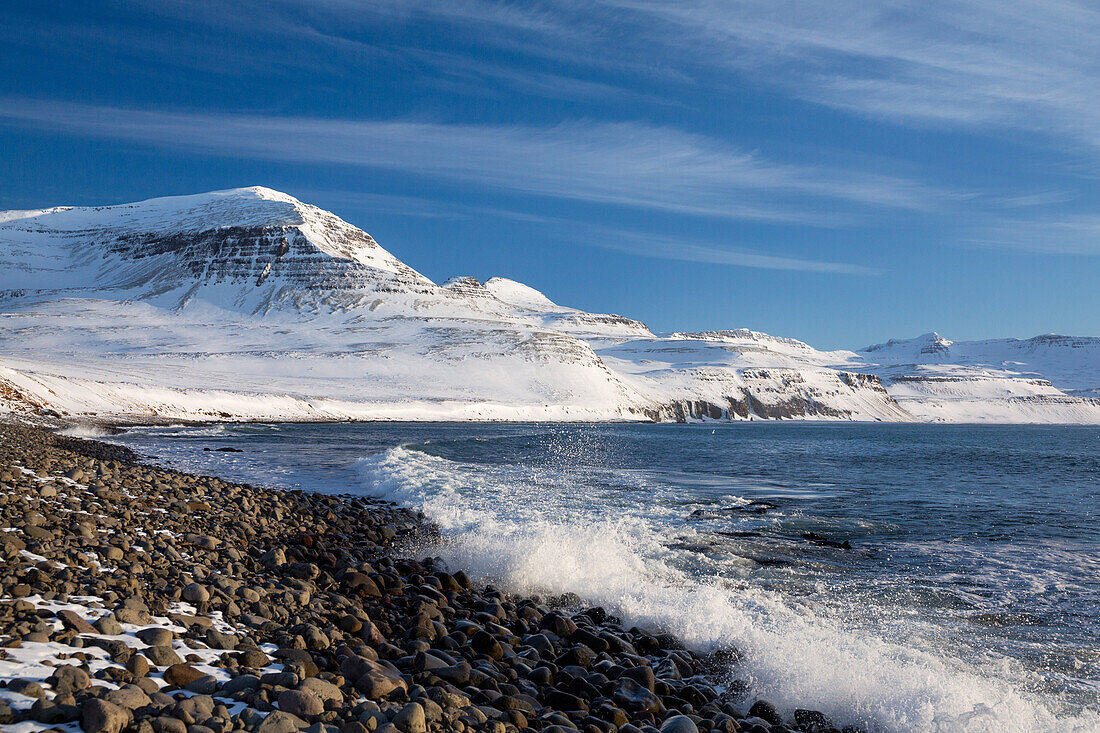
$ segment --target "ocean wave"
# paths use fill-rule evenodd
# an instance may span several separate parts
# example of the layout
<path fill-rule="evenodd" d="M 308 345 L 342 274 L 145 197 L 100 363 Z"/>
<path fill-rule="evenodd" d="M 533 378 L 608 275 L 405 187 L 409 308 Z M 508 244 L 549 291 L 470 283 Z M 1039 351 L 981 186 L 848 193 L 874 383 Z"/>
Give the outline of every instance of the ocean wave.
<path fill-rule="evenodd" d="M 57 431 L 59 435 L 76 438 L 93 439 L 113 436 L 118 431 L 113 431 L 105 427 L 92 424 L 76 424 Z"/>
<path fill-rule="evenodd" d="M 358 461 L 357 467 L 365 492 L 424 510 L 449 540 L 444 547 L 432 549 L 454 564 L 520 593 L 572 593 L 615 610 L 630 622 L 669 630 L 700 651 L 733 646 L 745 654 L 738 671 L 761 696 L 789 709 L 795 706 L 819 708 L 838 721 L 863 725 L 875 730 L 992 733 L 1059 731 L 1080 733 L 1100 731 L 1100 717 L 1094 711 L 1063 716 L 1026 690 L 1026 673 L 1010 660 L 994 659 L 979 667 L 921 644 L 908 645 L 847 625 L 809 598 L 796 600 L 729 576 L 728 566 L 691 551 L 690 530 L 675 510 L 645 494 L 646 487 L 633 476 L 625 487 L 598 482 L 578 484 L 578 473 L 542 466 L 463 464 L 403 446 Z"/>

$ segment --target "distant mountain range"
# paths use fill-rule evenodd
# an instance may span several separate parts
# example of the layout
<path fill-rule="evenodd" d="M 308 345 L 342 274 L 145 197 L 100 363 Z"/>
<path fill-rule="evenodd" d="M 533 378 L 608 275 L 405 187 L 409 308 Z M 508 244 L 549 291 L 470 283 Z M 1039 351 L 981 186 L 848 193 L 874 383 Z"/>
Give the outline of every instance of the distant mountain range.
<path fill-rule="evenodd" d="M 384 250 L 372 237 L 334 215 L 271 189 L 255 187 L 111 206 L 0 212 L 0 411 L 121 420 L 619 420 L 766 419 L 789 418 L 895 421 L 1100 423 L 1100 338 L 1053 336 L 953 343 L 934 333 L 851 351 L 819 351 L 797 340 L 746 330 L 654 334 L 639 320 L 559 306 L 534 288 L 507 279 L 458 277 L 438 285 Z"/>

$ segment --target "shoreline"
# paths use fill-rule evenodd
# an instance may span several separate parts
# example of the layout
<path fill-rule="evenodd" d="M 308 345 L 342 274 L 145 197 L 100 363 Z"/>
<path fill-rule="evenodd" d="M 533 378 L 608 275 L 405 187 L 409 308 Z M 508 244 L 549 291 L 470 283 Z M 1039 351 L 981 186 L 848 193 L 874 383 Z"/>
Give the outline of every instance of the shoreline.
<path fill-rule="evenodd" d="M 515 733 L 526 730 L 560 733 L 769 733 L 838 731 L 818 712 L 798 709 L 786 720 L 767 702 L 754 700 L 728 672 L 737 659 L 733 650 L 704 657 L 688 651 L 667 634 L 625 627 L 601 608 L 587 608 L 579 598 L 539 599 L 473 585 L 463 571 L 445 568 L 438 559 L 409 559 L 408 553 L 439 538 L 422 514 L 359 495 L 265 489 L 150 465 L 128 448 L 0 421 L 0 562 L 0 722 L 20 732 L 49 729 L 152 733 L 287 733 L 308 729 L 312 733 Z"/>

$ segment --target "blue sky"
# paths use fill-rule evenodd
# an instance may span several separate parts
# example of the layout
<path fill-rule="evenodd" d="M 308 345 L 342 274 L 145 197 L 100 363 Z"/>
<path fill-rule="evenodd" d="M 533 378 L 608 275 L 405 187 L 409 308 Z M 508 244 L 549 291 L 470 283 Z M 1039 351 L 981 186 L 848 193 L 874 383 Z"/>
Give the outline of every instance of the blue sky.
<path fill-rule="evenodd" d="M 380 0 L 107 3 L 22 2 L 6 3 L 0 54 L 0 208 L 103 204 L 249 185 L 268 185 L 325 208 L 370 232 L 390 251 L 438 282 L 454 274 L 518 278 L 568 306 L 630 314 L 660 331 L 752 327 L 830 347 L 854 347 L 935 330 L 952 339 L 1063 333 L 1100 336 L 1100 9 L 1063 0 L 977 0 L 865 3 L 610 0 L 529 2 Z"/>

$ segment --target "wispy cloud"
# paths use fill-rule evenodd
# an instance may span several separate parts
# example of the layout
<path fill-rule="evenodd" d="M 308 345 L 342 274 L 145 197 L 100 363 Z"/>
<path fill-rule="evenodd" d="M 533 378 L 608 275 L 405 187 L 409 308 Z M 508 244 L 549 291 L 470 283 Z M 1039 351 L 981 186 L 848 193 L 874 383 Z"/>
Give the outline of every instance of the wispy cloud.
<path fill-rule="evenodd" d="M 1100 5 L 1082 0 L 898 0 L 882 3 L 849 0 L 813 4 L 794 0 L 545 0 L 538 2 L 391 0 L 244 0 L 233 4 L 167 0 L 153 4 L 131 1 L 133 13 L 156 14 L 174 23 L 201 27 L 198 52 L 178 44 L 179 33 L 162 33 L 153 41 L 138 33 L 114 33 L 108 24 L 59 24 L 42 38 L 148 52 L 155 43 L 162 62 L 198 65 L 233 52 L 218 33 L 233 32 L 269 39 L 270 52 L 252 48 L 239 60 L 242 67 L 295 65 L 324 66 L 332 73 L 361 73 L 363 58 L 420 65 L 437 84 L 455 84 L 455 76 L 494 80 L 473 93 L 497 94 L 502 86 L 535 96 L 569 99 L 638 94 L 638 79 L 679 79 L 721 86 L 725 82 L 771 86 L 793 96 L 864 116 L 906 124 L 943 124 L 987 132 L 990 126 L 1031 132 L 1049 141 L 1100 148 Z M 443 35 L 463 41 L 444 48 L 402 46 L 399 34 L 371 35 L 372 28 L 400 29 L 418 22 L 449 29 Z M 329 53 L 284 53 L 284 44 L 303 44 Z M 30 43 L 33 35 L 9 30 L 0 36 L 14 43 Z M 539 68 L 517 66 L 515 57 L 543 59 Z M 624 72 L 626 77 L 594 79 L 594 70 Z M 228 63 L 222 73 L 239 73 Z"/>
<path fill-rule="evenodd" d="M 915 181 L 856 171 L 776 162 L 712 139 L 666 127 L 635 123 L 578 122 L 548 126 L 445 124 L 407 121 L 345 120 L 131 110 L 32 100 L 0 100 L 0 118 L 9 123 L 214 155 L 313 164 L 339 164 L 392 171 L 532 195 L 731 219 L 826 225 L 836 223 L 838 206 L 855 213 L 881 210 L 936 211 L 955 202 L 959 195 Z"/>
<path fill-rule="evenodd" d="M 607 229 L 597 227 L 582 235 L 584 240 L 591 245 L 632 255 L 667 260 L 775 270 L 870 276 L 882 274 L 882 270 L 853 264 L 775 255 L 750 249 L 723 246 L 665 235 Z"/>
<path fill-rule="evenodd" d="M 402 2 L 410 16 L 481 28 L 483 43 L 505 45 L 536 55 L 594 68 L 619 68 L 711 79 L 722 69 L 813 102 L 903 124 L 944 124 L 985 131 L 990 125 L 1040 134 L 1059 143 L 1083 144 L 1100 152 L 1100 5 L 1076 0 L 900 0 L 884 3 L 843 0 L 823 4 L 786 0 L 593 0 L 554 0 L 536 5 L 503 5 L 483 0 L 455 0 L 449 3 Z M 337 0 L 326 7 L 345 10 L 358 4 Z"/>
<path fill-rule="evenodd" d="M 309 201 L 324 201 L 338 207 L 351 207 L 401 216 L 460 219 L 475 216 L 487 216 L 535 225 L 564 243 L 588 247 L 595 247 L 638 257 L 761 269 L 869 276 L 882 274 L 882 270 L 860 265 L 767 253 L 754 248 L 697 240 L 651 231 L 644 232 L 576 219 L 539 215 L 491 206 L 461 205 L 454 202 L 428 198 L 377 194 L 367 194 L 351 191 L 295 191 L 297 195 L 306 197 Z"/>
<path fill-rule="evenodd" d="M 1067 254 L 1100 255 L 1100 215 L 1066 215 L 1059 218 L 1044 216 L 1034 218 L 1003 220 L 974 230 L 963 239 L 969 245 L 986 248 L 1009 249 L 1025 252 L 1045 254 Z"/>
<path fill-rule="evenodd" d="M 822 4 L 782 0 L 700 0 L 667 4 L 658 0 L 605 0 L 610 4 L 654 20 L 653 35 L 706 63 L 755 74 L 755 78 L 816 102 L 898 122 L 933 122 L 971 126 L 991 125 L 1042 132 L 1100 149 L 1100 26 L 1100 6 L 1071 0 L 911 0 L 883 3 L 843 0 Z M 660 23 L 675 25 L 675 33 Z"/>

